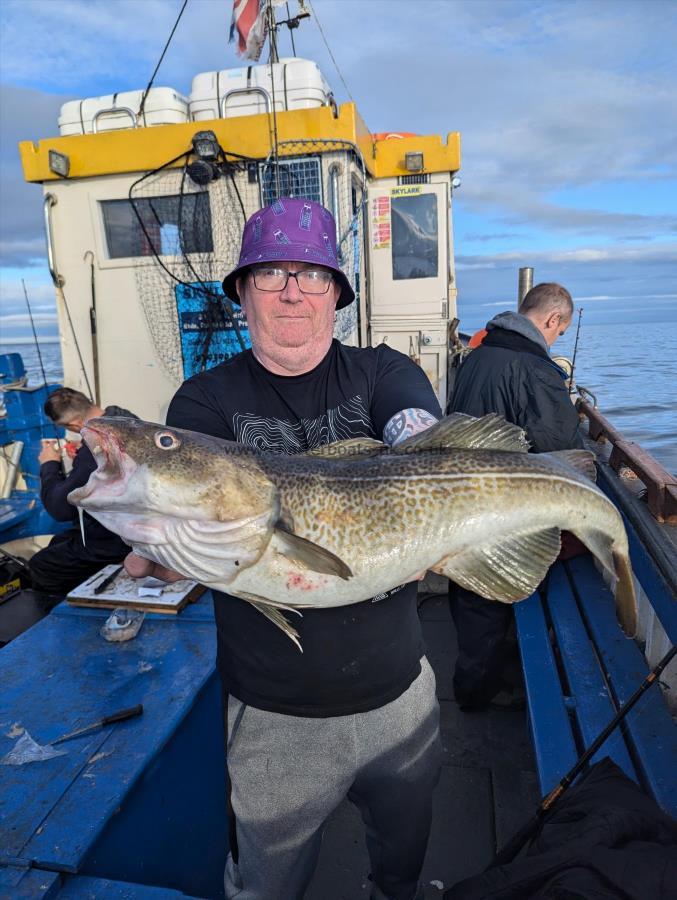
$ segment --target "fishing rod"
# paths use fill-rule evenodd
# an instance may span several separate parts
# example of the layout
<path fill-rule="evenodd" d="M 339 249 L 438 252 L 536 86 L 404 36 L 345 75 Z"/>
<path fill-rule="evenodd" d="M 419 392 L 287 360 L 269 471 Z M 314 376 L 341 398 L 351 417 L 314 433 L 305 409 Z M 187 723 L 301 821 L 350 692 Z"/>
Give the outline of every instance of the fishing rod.
<path fill-rule="evenodd" d="M 47 381 L 39 344 L 35 327 L 30 304 L 24 278 L 21 279 L 22 284 L 30 321 L 40 368 L 43 381 L 43 384 L 47 385 Z"/>
<path fill-rule="evenodd" d="M 45 389 L 47 386 L 47 380 L 34 321 L 31 307 L 24 278 L 21 279 L 30 321 L 41 373 Z M 59 450 L 61 450 L 61 441 L 58 434 L 57 426 L 50 420 L 51 426 L 54 430 L 57 443 Z"/>
<path fill-rule="evenodd" d="M 663 671 L 677 653 L 677 646 L 675 644 L 649 673 L 641 684 L 570 770 L 557 785 L 542 801 L 536 813 L 528 823 L 508 841 L 496 856 L 489 869 L 511 862 L 523 846 L 536 832 L 546 815 L 591 758 L 646 691 L 656 682 Z"/>
<path fill-rule="evenodd" d="M 574 374 L 579 338 L 583 308 L 580 308 L 578 312 L 578 321 L 573 354 L 571 370 L 571 374 L 569 380 L 569 396 L 572 392 L 574 383 Z"/>

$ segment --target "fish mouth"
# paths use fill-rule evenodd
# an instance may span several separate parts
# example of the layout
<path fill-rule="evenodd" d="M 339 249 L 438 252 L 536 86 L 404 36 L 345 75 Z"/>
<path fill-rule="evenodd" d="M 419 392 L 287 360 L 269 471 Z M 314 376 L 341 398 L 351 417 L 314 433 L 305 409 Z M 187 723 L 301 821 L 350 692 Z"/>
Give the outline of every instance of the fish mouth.
<path fill-rule="evenodd" d="M 120 442 L 112 432 L 88 424 L 82 428 L 81 435 L 94 457 L 97 467 L 85 485 L 69 494 L 69 499 L 79 504 L 96 494 L 104 493 L 108 497 L 121 495 L 125 490 L 132 471 L 136 466 L 129 457 L 125 455 Z"/>

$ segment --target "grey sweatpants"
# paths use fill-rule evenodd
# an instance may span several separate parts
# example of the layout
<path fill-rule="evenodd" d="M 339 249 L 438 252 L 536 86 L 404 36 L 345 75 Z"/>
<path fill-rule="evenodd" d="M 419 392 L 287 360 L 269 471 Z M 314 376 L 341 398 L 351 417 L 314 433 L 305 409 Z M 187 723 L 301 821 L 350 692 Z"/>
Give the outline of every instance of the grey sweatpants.
<path fill-rule="evenodd" d="M 236 821 L 239 856 L 237 867 L 229 855 L 225 876 L 225 894 L 231 900 L 301 900 L 312 877 L 320 849 L 324 822 L 346 796 L 360 809 L 366 830 L 373 882 L 371 900 L 413 900 L 422 895 L 418 880 L 430 832 L 432 795 L 440 770 L 439 708 L 435 692 L 435 678 L 427 659 L 421 659 L 422 672 L 402 696 L 380 708 L 365 713 L 327 718 L 304 718 L 262 711 L 230 697 L 228 704 L 228 767 L 232 785 L 232 803 Z"/>

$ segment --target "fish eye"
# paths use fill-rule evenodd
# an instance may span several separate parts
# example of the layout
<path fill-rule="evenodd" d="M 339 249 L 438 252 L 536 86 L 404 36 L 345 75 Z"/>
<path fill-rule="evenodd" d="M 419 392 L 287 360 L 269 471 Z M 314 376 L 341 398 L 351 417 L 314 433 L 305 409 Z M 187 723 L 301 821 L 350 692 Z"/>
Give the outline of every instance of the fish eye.
<path fill-rule="evenodd" d="M 180 439 L 174 434 L 168 431 L 161 431 L 156 433 L 155 438 L 155 444 L 159 449 L 168 450 L 177 449 L 181 443 Z"/>

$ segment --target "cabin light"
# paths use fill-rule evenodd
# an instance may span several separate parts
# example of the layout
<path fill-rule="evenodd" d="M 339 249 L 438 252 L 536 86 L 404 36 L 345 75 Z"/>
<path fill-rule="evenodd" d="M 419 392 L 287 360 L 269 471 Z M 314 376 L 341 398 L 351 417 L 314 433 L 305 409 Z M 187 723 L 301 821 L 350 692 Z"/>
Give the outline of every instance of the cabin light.
<path fill-rule="evenodd" d="M 451 181 L 452 188 L 456 189 L 460 187 L 461 186 L 461 182 L 460 178 L 456 177 L 453 177 Z"/>
<path fill-rule="evenodd" d="M 195 133 L 192 139 L 193 150 L 196 156 L 201 160 L 213 162 L 218 158 L 220 151 L 220 147 L 217 139 L 213 131 L 200 131 Z"/>
<path fill-rule="evenodd" d="M 217 166 L 207 161 L 201 160 L 196 160 L 187 166 L 186 171 L 188 175 L 194 183 L 200 186 L 204 186 L 219 178 L 221 173 Z"/>
<path fill-rule="evenodd" d="M 68 156 L 55 150 L 50 149 L 48 153 L 48 165 L 51 172 L 64 178 L 68 177 L 70 168 L 70 160 Z"/>
<path fill-rule="evenodd" d="M 186 170 L 188 175 L 194 183 L 200 186 L 204 186 L 219 178 L 221 173 L 217 163 L 221 148 L 213 131 L 200 131 L 195 133 L 192 139 L 193 152 L 197 159 L 188 165 Z"/>
<path fill-rule="evenodd" d="M 424 166 L 424 156 L 423 152 L 407 152 L 405 155 L 405 167 L 408 172 L 419 172 L 423 170 Z"/>

